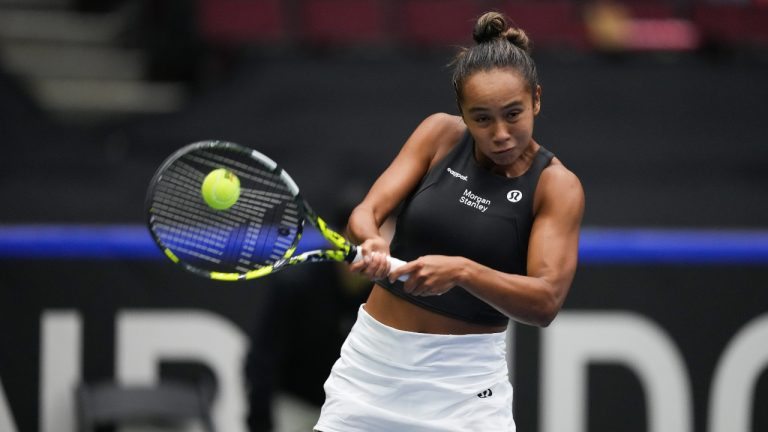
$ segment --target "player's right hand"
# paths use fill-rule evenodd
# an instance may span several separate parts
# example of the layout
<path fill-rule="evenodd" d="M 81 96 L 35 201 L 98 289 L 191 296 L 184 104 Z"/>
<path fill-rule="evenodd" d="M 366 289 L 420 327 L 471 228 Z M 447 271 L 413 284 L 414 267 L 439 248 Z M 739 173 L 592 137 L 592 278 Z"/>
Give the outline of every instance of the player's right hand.
<path fill-rule="evenodd" d="M 350 271 L 359 273 L 372 280 L 377 280 L 386 278 L 390 270 L 390 264 L 387 258 L 389 255 L 389 243 L 381 237 L 376 237 L 365 240 L 359 247 L 362 259 L 352 263 L 349 267 Z"/>

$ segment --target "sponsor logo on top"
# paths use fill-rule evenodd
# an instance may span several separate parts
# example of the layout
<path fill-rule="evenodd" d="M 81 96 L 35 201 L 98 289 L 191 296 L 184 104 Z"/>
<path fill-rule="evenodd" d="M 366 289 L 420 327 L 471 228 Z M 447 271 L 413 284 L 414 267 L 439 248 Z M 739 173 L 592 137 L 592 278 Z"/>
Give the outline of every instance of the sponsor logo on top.
<path fill-rule="evenodd" d="M 517 190 L 512 190 L 507 193 L 507 198 L 509 202 L 515 203 L 519 202 L 522 199 L 523 195 L 521 191 Z"/>
<path fill-rule="evenodd" d="M 448 167 L 447 169 L 448 173 L 454 177 L 464 181 L 468 181 L 468 176 L 466 175 L 464 175 Z"/>

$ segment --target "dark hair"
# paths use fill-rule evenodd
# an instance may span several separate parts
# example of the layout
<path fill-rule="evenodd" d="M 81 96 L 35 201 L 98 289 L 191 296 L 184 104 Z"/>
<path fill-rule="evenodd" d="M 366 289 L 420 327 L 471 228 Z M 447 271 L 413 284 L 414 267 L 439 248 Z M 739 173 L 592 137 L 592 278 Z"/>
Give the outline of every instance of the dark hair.
<path fill-rule="evenodd" d="M 536 67 L 534 62 L 530 55 L 531 42 L 523 30 L 509 25 L 509 19 L 499 12 L 487 12 L 478 18 L 473 31 L 473 38 L 477 44 L 470 48 L 462 48 L 451 63 L 453 70 L 453 84 L 456 94 L 457 102 L 461 104 L 463 86 L 467 79 L 474 73 L 478 71 L 486 71 L 497 68 L 512 68 L 519 72 L 525 81 L 532 95 L 539 84 Z"/>

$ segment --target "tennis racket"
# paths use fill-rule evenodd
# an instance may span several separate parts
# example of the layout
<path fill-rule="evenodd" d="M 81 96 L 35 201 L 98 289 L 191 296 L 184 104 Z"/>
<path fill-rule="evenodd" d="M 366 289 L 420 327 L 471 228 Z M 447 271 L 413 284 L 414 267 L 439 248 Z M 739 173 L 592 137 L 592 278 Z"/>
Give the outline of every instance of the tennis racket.
<path fill-rule="evenodd" d="M 311 208 L 301 195 L 298 187 L 289 175 L 271 159 L 259 152 L 235 143 L 222 141 L 202 141 L 185 146 L 166 159 L 155 174 L 148 189 L 146 200 L 147 225 L 153 239 L 168 258 L 194 274 L 211 279 L 226 281 L 248 280 L 269 275 L 294 265 L 311 262 L 355 262 L 363 257 L 360 249 L 329 227 Z M 203 183 L 210 172 L 224 168 L 239 180 L 239 196 L 232 205 L 224 209 L 216 209 L 207 204 L 202 191 Z M 307 221 L 311 224 L 328 240 L 329 248 L 295 254 Z M 390 269 L 395 269 L 406 262 L 390 257 Z"/>

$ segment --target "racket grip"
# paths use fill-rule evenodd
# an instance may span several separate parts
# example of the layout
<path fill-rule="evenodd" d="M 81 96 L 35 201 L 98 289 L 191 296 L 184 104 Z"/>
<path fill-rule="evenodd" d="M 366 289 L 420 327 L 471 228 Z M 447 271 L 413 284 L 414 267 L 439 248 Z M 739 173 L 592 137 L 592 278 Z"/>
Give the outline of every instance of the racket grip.
<path fill-rule="evenodd" d="M 407 262 L 390 256 L 387 256 L 387 260 L 390 265 L 390 272 L 400 267 Z M 357 262 L 363 259 L 363 255 L 361 250 L 359 246 L 356 246 L 356 255 L 351 263 Z M 398 280 L 405 282 L 409 278 L 409 274 L 404 274 L 399 277 Z"/>

